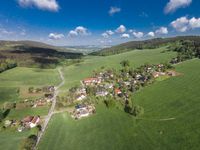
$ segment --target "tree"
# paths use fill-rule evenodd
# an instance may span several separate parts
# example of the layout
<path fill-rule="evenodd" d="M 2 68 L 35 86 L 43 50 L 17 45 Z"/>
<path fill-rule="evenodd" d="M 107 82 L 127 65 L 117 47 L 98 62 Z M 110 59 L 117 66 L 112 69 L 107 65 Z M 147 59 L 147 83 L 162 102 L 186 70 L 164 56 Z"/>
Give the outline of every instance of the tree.
<path fill-rule="evenodd" d="M 129 60 L 124 60 L 119 63 L 123 66 L 121 67 L 124 67 L 125 68 L 130 66 L 130 64 Z"/>
<path fill-rule="evenodd" d="M 2 110 L 0 108 L 0 122 L 3 120 L 4 116 L 4 114 Z"/>
<path fill-rule="evenodd" d="M 28 150 L 33 150 L 35 145 L 36 145 L 37 140 L 37 136 L 35 135 L 30 135 L 29 137 L 24 140 L 22 144 L 21 149 Z"/>
<path fill-rule="evenodd" d="M 29 87 L 28 91 L 30 92 L 28 93 L 33 93 L 34 89 L 34 87 Z"/>

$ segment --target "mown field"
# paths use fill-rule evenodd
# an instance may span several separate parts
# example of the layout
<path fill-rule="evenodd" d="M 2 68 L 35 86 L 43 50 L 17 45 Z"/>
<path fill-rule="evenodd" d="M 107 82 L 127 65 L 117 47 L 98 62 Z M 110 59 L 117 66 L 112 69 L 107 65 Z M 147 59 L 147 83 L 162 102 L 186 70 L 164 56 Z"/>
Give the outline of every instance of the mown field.
<path fill-rule="evenodd" d="M 44 150 L 64 149 L 73 150 L 80 150 L 84 149 L 89 150 L 102 150 L 106 149 L 113 150 L 123 150 L 127 149 L 144 150 L 172 150 L 176 149 L 181 150 L 186 150 L 190 149 L 194 150 L 198 150 L 200 146 L 199 142 L 200 136 L 199 120 L 200 112 L 200 95 L 199 91 L 200 79 L 199 73 L 200 75 L 200 59 L 196 59 L 182 63 L 176 66 L 176 70 L 182 74 L 181 76 L 169 78 L 163 81 L 159 81 L 139 91 L 133 98 L 133 102 L 143 107 L 145 112 L 144 115 L 139 118 L 134 118 L 115 108 L 108 109 L 101 105 L 97 105 L 97 113 L 91 117 L 76 121 L 72 120 L 67 113 L 62 113 L 54 115 L 54 116 L 50 122 L 48 129 L 39 146 L 39 149 Z"/>
<path fill-rule="evenodd" d="M 0 74 L 0 104 L 1 104 L 6 101 L 16 101 L 22 98 L 28 97 L 28 88 L 32 86 L 35 87 L 41 87 L 47 85 L 55 85 L 59 84 L 60 80 L 59 75 L 56 69 L 42 69 L 32 68 L 18 67 L 4 72 Z"/>
<path fill-rule="evenodd" d="M 64 73 L 66 81 L 65 85 L 63 87 L 64 90 L 69 88 L 75 85 L 79 85 L 81 80 L 92 75 L 93 70 L 99 70 L 102 66 L 108 68 L 116 68 L 116 69 L 120 67 L 120 62 L 124 60 L 129 60 L 132 67 L 137 67 L 145 63 L 154 63 L 167 62 L 173 57 L 177 54 L 173 52 L 164 52 L 166 49 L 166 47 L 162 47 L 157 49 L 136 50 L 116 55 L 108 56 L 104 57 L 100 56 L 94 56 L 86 57 L 84 62 L 79 64 L 74 65 L 67 67 L 64 68 Z"/>
<path fill-rule="evenodd" d="M 60 78 L 57 70 L 55 69 L 38 69 L 32 68 L 18 67 L 4 72 L 0 74 L 0 107 L 2 107 L 3 103 L 6 102 L 16 102 L 20 100 L 24 100 L 26 98 L 40 96 L 34 94 L 32 95 L 28 94 L 28 88 L 32 86 L 35 87 L 42 87 L 46 85 L 58 85 L 60 82 Z M 19 148 L 20 144 L 20 143 L 23 139 L 28 137 L 32 132 L 33 131 L 30 131 L 19 133 L 16 128 L 11 130 L 7 129 L 4 132 L 3 128 L 1 132 L 0 130 L 0 149 L 10 150 L 17 149 Z M 43 116 L 47 114 L 49 109 L 46 105 L 46 107 L 32 108 L 28 108 L 17 110 L 14 109 L 10 111 L 8 115 L 5 119 L 5 120 L 10 119 L 18 119 L 18 120 L 22 119 L 26 116 L 31 115 L 38 115 Z M 1 122 L 0 126 L 4 125 Z"/>

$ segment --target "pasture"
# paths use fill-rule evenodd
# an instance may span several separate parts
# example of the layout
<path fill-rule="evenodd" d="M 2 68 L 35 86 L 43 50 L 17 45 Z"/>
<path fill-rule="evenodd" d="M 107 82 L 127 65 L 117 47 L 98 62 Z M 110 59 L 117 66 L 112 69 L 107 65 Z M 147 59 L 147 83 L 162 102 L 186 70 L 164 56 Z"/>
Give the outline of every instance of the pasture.
<path fill-rule="evenodd" d="M 109 56 L 104 57 L 100 56 L 90 56 L 86 57 L 84 62 L 64 68 L 64 73 L 66 81 L 66 82 L 62 89 L 65 90 L 75 85 L 79 85 L 81 80 L 87 77 L 91 76 L 94 70 L 99 70 L 102 66 L 106 68 L 120 68 L 120 62 L 124 60 L 129 60 L 130 62 L 130 66 L 135 68 L 142 65 L 146 63 L 155 63 L 155 64 L 163 62 L 167 62 L 177 54 L 173 52 L 162 52 L 166 50 L 166 47 L 160 47 L 162 48 L 148 50 L 150 49 L 142 50 L 136 50 L 120 54 Z"/>
<path fill-rule="evenodd" d="M 49 150 L 60 149 L 77 150 L 81 149 L 94 150 L 100 150 L 104 149 L 115 150 L 133 149 L 138 150 L 138 149 L 143 150 L 149 149 L 150 150 L 172 150 L 176 149 L 181 150 L 185 150 L 190 149 L 195 150 L 199 149 L 200 130 L 199 128 L 200 120 L 199 122 L 200 110 L 200 94 L 199 92 L 200 78 L 199 74 L 200 60 L 194 59 L 183 63 L 176 66 L 176 71 L 182 73 L 181 76 L 169 78 L 160 82 L 157 82 L 139 91 L 133 98 L 133 102 L 143 107 L 145 112 L 143 116 L 136 118 L 133 117 L 116 108 L 107 109 L 106 107 L 100 104 L 97 107 L 97 113 L 90 117 L 78 121 L 72 120 L 67 113 L 62 113 L 54 115 L 44 136 L 38 148 L 42 150 L 48 149 Z"/>

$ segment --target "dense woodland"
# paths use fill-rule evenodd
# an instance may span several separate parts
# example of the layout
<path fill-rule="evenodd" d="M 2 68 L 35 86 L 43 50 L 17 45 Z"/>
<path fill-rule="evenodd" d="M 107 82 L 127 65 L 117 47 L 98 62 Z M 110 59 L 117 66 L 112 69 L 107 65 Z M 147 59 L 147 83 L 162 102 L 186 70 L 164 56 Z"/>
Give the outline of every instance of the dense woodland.
<path fill-rule="evenodd" d="M 196 58 L 200 58 L 200 40 L 196 41 L 188 40 L 182 40 L 177 43 L 169 47 L 170 50 L 178 52 L 177 53 L 177 57 L 173 59 L 172 59 L 171 63 L 178 63 L 189 59 Z"/>
<path fill-rule="evenodd" d="M 117 54 L 138 49 L 142 50 L 143 49 L 153 49 L 158 48 L 162 46 L 167 46 L 171 44 L 178 43 L 176 42 L 188 40 L 189 41 L 193 41 L 195 44 L 200 43 L 200 37 L 198 36 L 179 36 L 181 37 L 165 38 L 159 38 L 153 39 L 142 41 L 133 41 L 125 43 L 109 48 L 101 49 L 103 50 L 96 52 L 90 54 L 93 55 L 97 55 L 104 56 Z"/>

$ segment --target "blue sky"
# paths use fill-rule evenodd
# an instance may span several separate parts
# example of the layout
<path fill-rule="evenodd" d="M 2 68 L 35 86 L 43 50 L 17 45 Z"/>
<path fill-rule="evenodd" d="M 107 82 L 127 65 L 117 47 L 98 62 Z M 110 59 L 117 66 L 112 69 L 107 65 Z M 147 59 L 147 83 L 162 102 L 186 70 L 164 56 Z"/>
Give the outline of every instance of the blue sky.
<path fill-rule="evenodd" d="M 112 45 L 132 40 L 140 40 L 158 37 L 165 37 L 179 35 L 198 35 L 200 32 L 200 0 L 6 0 L 2 0 L 0 7 L 0 40 L 35 40 L 57 45 Z"/>

